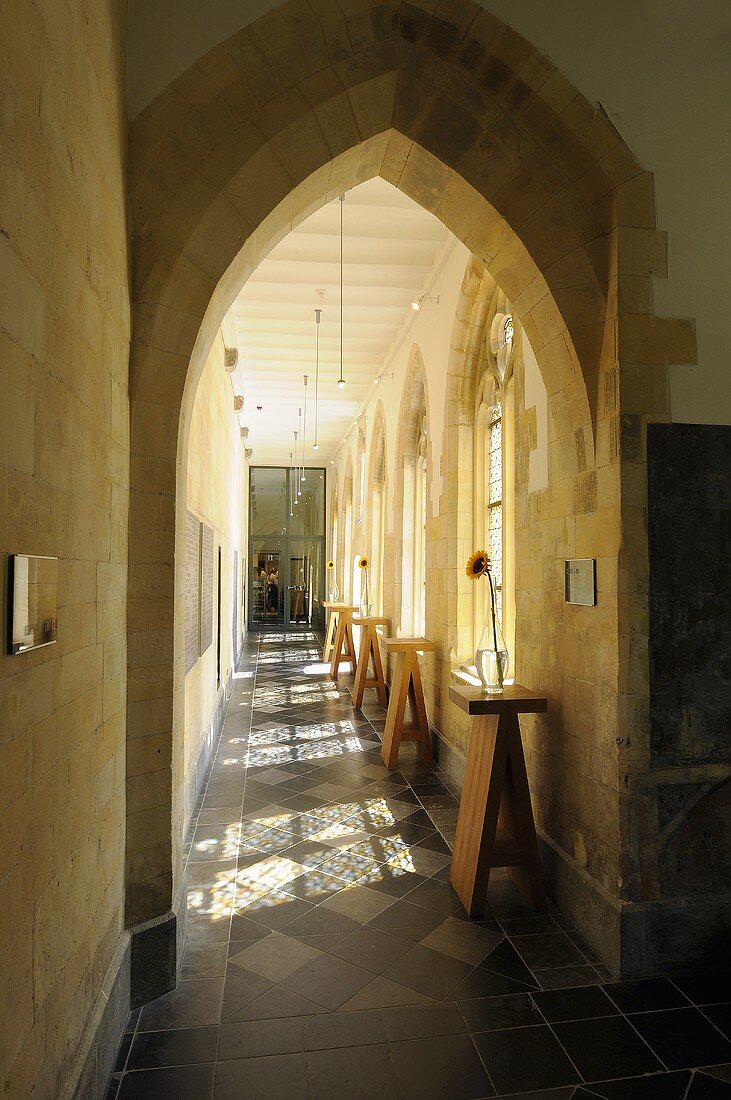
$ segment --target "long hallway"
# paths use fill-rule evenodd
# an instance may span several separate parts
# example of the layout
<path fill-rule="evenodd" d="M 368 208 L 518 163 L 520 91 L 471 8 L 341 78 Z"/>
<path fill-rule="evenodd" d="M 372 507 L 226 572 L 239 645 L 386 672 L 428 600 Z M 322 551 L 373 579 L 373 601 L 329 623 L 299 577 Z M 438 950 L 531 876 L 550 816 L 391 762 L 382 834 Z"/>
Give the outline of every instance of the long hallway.
<path fill-rule="evenodd" d="M 402 750 L 399 771 L 388 773 L 379 760 L 384 710 L 372 701 L 356 712 L 344 677 L 334 684 L 320 661 L 320 643 L 314 634 L 251 636 L 235 682 L 220 743 L 187 846 L 188 936 L 181 981 L 176 989 L 132 1014 L 106 1100 L 277 1100 L 415 1097 L 471 1100 L 498 1095 L 670 1099 L 726 1096 L 731 1078 L 730 1054 L 725 982 L 706 979 L 615 981 L 555 908 L 547 916 L 532 915 L 503 874 L 494 874 L 489 893 L 490 919 L 468 920 L 447 880 L 458 803 L 432 771 L 425 772 L 410 749 Z M 690 1074 L 698 1063 L 717 1068 Z"/>

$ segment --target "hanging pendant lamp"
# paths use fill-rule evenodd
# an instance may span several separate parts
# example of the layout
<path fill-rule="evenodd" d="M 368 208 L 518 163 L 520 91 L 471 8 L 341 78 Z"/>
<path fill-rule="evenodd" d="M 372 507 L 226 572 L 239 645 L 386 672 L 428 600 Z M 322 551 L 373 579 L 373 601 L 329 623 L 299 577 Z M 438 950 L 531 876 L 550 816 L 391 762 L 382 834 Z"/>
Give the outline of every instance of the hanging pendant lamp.
<path fill-rule="evenodd" d="M 345 193 L 339 195 L 340 211 L 340 374 L 337 385 L 340 389 L 344 388 L 346 384 L 343 374 L 343 206 L 345 199 Z"/>
<path fill-rule="evenodd" d="M 290 452 L 290 472 L 289 485 L 290 507 L 289 514 L 291 518 L 294 515 L 293 510 L 294 497 L 293 478 L 293 452 Z"/>
<path fill-rule="evenodd" d="M 305 482 L 306 478 L 305 471 L 305 451 L 307 427 L 307 395 L 308 375 L 303 375 L 304 385 L 304 415 L 303 424 L 302 447 L 302 472 L 301 481 Z"/>
<path fill-rule="evenodd" d="M 318 433 L 319 392 L 319 332 L 321 313 L 321 309 L 315 309 L 316 333 L 316 363 L 315 386 L 315 402 L 314 425 L 314 437 L 312 449 L 315 451 L 319 450 Z"/>

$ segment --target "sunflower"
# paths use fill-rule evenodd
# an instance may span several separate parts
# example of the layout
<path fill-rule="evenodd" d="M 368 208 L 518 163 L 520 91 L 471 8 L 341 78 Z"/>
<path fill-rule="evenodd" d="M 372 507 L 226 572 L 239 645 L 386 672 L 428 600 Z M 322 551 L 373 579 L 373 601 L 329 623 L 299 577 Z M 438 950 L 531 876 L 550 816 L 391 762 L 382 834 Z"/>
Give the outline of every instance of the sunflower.
<path fill-rule="evenodd" d="M 469 557 L 466 567 L 466 574 L 471 580 L 475 580 L 489 571 L 491 563 L 487 552 L 483 550 L 477 550 Z"/>
<path fill-rule="evenodd" d="M 327 569 L 331 570 L 335 568 L 335 564 L 333 560 L 328 560 L 327 565 Z"/>
<path fill-rule="evenodd" d="M 366 556 L 362 556 L 359 560 L 359 567 L 362 569 L 367 569 L 369 566 L 369 560 Z"/>

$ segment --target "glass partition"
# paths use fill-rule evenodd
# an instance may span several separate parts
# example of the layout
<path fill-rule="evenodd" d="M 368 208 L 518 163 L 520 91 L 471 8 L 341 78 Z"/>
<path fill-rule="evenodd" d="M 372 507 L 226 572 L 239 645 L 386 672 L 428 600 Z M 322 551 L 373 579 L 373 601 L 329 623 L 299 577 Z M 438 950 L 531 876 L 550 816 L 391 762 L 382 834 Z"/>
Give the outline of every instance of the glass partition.
<path fill-rule="evenodd" d="M 249 627 L 253 630 L 282 629 L 324 629 L 325 499 L 326 471 L 320 468 L 306 469 L 304 481 L 298 481 L 296 473 L 287 468 L 251 467 L 250 472 Z"/>
<path fill-rule="evenodd" d="M 287 470 L 273 467 L 251 467 L 250 472 L 250 534 L 257 536 L 280 536 L 285 534 L 288 519 Z"/>

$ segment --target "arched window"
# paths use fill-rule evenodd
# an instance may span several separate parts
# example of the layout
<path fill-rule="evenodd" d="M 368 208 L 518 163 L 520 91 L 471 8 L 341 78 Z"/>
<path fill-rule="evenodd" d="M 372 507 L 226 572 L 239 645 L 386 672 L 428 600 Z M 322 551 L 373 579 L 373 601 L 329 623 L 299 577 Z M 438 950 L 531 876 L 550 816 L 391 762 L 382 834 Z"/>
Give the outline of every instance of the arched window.
<path fill-rule="evenodd" d="M 425 634 L 426 626 L 426 528 L 428 511 L 427 500 L 427 436 L 426 413 L 422 405 L 420 412 L 420 421 L 421 429 L 419 437 L 415 468 L 413 503 L 414 511 L 414 546 L 412 602 L 413 610 L 413 624 L 414 636 L 421 636 Z"/>
<path fill-rule="evenodd" d="M 474 528 L 475 546 L 487 550 L 491 560 L 497 613 L 510 652 L 514 653 L 515 612 L 514 607 L 514 461 L 513 426 L 514 413 L 512 356 L 515 331 L 511 314 L 504 310 L 496 312 L 490 327 L 483 373 L 477 388 L 475 416 L 474 451 Z M 475 592 L 473 633 L 476 640 L 481 633 L 488 610 L 489 587 L 479 584 Z"/>
<path fill-rule="evenodd" d="M 353 591 L 353 526 L 354 522 L 353 509 L 353 486 L 352 461 L 349 455 L 343 485 L 343 493 L 341 517 L 341 545 L 338 564 L 341 598 L 346 601 L 351 600 Z"/>
<path fill-rule="evenodd" d="M 378 408 L 371 446 L 369 487 L 370 552 L 371 568 L 371 589 L 374 606 L 378 614 L 384 614 L 384 569 L 386 506 L 386 466 L 385 429 L 382 410 Z"/>

